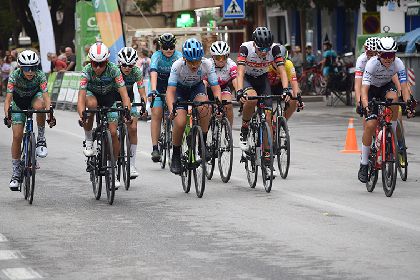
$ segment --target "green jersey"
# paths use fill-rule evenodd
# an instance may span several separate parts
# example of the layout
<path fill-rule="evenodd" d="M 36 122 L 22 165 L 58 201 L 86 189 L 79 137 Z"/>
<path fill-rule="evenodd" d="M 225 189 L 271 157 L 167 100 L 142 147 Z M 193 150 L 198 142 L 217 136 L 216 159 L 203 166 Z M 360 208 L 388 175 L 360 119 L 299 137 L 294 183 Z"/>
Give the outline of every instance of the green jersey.
<path fill-rule="evenodd" d="M 34 75 L 33 79 L 29 80 L 25 77 L 22 70 L 18 68 L 10 74 L 7 87 L 7 93 L 11 94 L 15 97 L 16 96 L 22 98 L 31 98 L 39 92 L 43 93 L 47 92 L 47 82 L 46 75 L 40 70 L 35 71 L 35 75 Z"/>

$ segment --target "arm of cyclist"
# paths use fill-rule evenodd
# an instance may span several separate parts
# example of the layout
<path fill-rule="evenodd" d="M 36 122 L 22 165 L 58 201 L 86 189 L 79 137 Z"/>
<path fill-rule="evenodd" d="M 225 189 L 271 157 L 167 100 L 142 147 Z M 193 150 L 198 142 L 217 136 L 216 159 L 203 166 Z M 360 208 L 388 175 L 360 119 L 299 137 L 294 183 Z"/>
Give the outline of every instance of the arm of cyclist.
<path fill-rule="evenodd" d="M 237 69 L 238 73 L 237 80 L 237 87 L 236 91 L 237 93 L 237 98 L 241 103 L 245 103 L 247 99 L 244 96 L 243 88 L 244 84 L 244 83 L 245 65 L 238 65 Z"/>
<path fill-rule="evenodd" d="M 51 105 L 51 100 L 48 92 L 43 92 L 42 97 L 43 95 L 44 106 L 46 110 L 50 109 Z M 50 127 L 50 128 L 56 125 L 56 120 L 54 116 L 49 114 L 47 116 L 47 120 L 46 120 Z"/>
<path fill-rule="evenodd" d="M 8 91 L 7 91 L 4 103 L 4 114 L 5 112 L 4 124 L 9 127 L 10 127 L 12 123 L 11 120 L 11 116 L 9 116 L 9 109 L 13 99 L 13 95 L 12 92 L 9 92 L 9 87 L 10 81 L 8 84 Z"/>
<path fill-rule="evenodd" d="M 174 103 L 176 100 L 175 96 L 176 92 L 176 87 L 174 86 L 170 86 L 168 85 L 166 93 L 166 101 L 168 108 L 168 110 L 170 114 L 170 118 L 173 119 L 175 118 L 175 115 L 173 113 L 173 109 Z"/>
<path fill-rule="evenodd" d="M 151 89 L 149 93 L 148 94 L 148 98 L 149 102 L 152 102 L 152 95 L 156 93 L 157 84 L 157 80 L 158 74 L 157 72 L 151 69 L 150 74 L 150 89 Z"/>
<path fill-rule="evenodd" d="M 85 111 L 86 107 L 86 96 L 87 92 L 86 89 L 80 89 L 78 94 L 77 111 L 79 115 L 80 121 L 82 122 L 86 121 L 83 118 L 83 112 Z"/>
<path fill-rule="evenodd" d="M 361 101 L 361 97 L 362 79 L 360 78 L 355 78 L 354 85 L 355 95 L 356 109 L 356 113 L 360 114 L 362 113 L 361 108 L 362 110 Z"/>

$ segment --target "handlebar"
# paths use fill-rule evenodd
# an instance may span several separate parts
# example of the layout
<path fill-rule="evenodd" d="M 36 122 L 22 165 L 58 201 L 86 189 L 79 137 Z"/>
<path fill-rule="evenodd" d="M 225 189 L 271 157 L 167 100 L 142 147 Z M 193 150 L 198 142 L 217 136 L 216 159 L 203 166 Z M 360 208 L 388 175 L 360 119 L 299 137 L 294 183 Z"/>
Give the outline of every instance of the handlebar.
<path fill-rule="evenodd" d="M 150 96 L 152 96 L 152 100 L 150 106 L 150 108 L 153 108 L 154 106 L 154 104 L 156 97 L 161 97 L 159 98 L 165 99 L 166 97 L 166 93 L 157 93 L 152 95 Z"/>
<path fill-rule="evenodd" d="M 6 115 L 4 122 L 7 127 L 10 128 L 11 124 L 10 126 L 9 124 L 12 118 L 12 113 L 23 113 L 28 117 L 35 113 L 45 113 L 49 114 L 49 118 L 47 120 L 48 124 L 50 124 L 50 128 L 51 127 L 55 125 L 54 110 L 53 106 L 51 104 L 50 107 L 48 110 L 43 109 L 43 110 L 30 109 L 26 109 L 22 110 L 21 109 L 17 110 L 16 109 L 12 109 L 12 105 L 9 106 L 7 117 Z"/>

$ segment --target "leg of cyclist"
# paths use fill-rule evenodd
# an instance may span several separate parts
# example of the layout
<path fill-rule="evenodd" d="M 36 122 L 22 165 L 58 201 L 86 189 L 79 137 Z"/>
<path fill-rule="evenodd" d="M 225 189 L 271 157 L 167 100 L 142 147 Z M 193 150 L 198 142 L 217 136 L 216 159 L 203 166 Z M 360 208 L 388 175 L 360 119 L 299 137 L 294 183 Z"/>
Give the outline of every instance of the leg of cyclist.
<path fill-rule="evenodd" d="M 208 105 L 205 105 L 198 107 L 199 117 L 199 124 L 201 128 L 203 133 L 204 142 L 206 145 L 208 131 L 211 115 L 211 107 Z M 208 101 L 208 98 L 206 94 L 202 93 L 198 93 L 194 98 L 194 101 Z M 210 160 L 211 158 L 210 153 L 207 152 L 208 150 L 206 146 L 206 160 Z"/>
<path fill-rule="evenodd" d="M 163 105 L 162 101 L 160 97 L 156 97 L 154 101 L 153 107 L 151 109 L 152 114 L 151 119 L 151 134 L 153 149 L 151 155 L 152 161 L 154 162 L 158 162 L 161 160 L 161 156 L 158 149 L 158 141 L 161 131 L 161 126 L 163 110 Z"/>
<path fill-rule="evenodd" d="M 231 104 L 229 104 L 225 106 L 224 109 L 226 113 L 226 116 L 230 123 L 230 124 L 232 128 L 233 122 L 233 105 Z M 223 89 L 221 93 L 222 95 L 222 100 L 227 100 L 225 101 L 231 102 L 232 100 L 232 95 L 230 91 L 226 89 L 224 91 Z"/>
<path fill-rule="evenodd" d="M 120 147 L 117 130 L 118 128 L 118 113 L 116 112 L 110 112 L 112 113 L 108 113 L 108 127 L 111 134 L 112 142 L 114 157 L 115 161 L 117 159 L 120 153 Z M 115 176 L 115 187 L 117 190 L 120 186 L 120 182 L 117 178 L 117 176 Z"/>
<path fill-rule="evenodd" d="M 43 158 L 47 156 L 48 152 L 47 153 L 47 148 L 45 134 L 45 122 L 46 118 L 45 113 L 38 113 L 36 117 L 36 118 L 38 129 L 36 148 L 36 152 L 39 157 Z M 37 93 L 34 97 L 32 101 L 32 108 L 36 110 L 44 110 L 45 108 L 45 104 L 42 95 L 42 93 Z"/>
<path fill-rule="evenodd" d="M 131 107 L 131 116 L 132 121 L 128 126 L 128 131 L 130 143 L 130 151 L 126 151 L 129 152 L 130 158 L 130 176 L 131 178 L 135 178 L 139 175 L 136 169 L 136 162 L 135 164 L 136 157 L 136 153 L 138 141 L 137 132 L 137 125 L 139 114 L 135 107 Z"/>
<path fill-rule="evenodd" d="M 13 123 L 12 126 L 13 137 L 11 149 L 12 159 L 12 169 L 13 171 L 9 186 L 12 191 L 17 191 L 18 189 L 19 183 L 22 179 L 20 175 L 21 175 L 21 167 L 20 163 L 21 151 L 21 145 L 23 136 L 24 126 L 24 118 L 25 118 L 23 114 L 12 114 Z M 17 121 L 17 116 L 23 117 L 23 121 Z"/>
<path fill-rule="evenodd" d="M 256 105 L 257 105 L 257 100 L 248 100 L 243 104 L 242 117 L 242 123 L 240 135 L 240 140 L 239 144 L 240 148 L 244 151 L 246 151 L 249 149 L 247 141 L 247 137 L 249 128 L 249 122 L 252 117 L 253 112 L 254 113 Z M 248 90 L 245 92 L 247 96 L 257 96 L 257 92 L 252 88 L 250 83 L 245 79 L 244 80 L 244 88 Z"/>
<path fill-rule="evenodd" d="M 85 156 L 91 156 L 94 154 L 93 145 L 93 136 L 92 132 L 94 117 L 95 114 L 90 114 L 84 126 L 85 136 L 85 147 L 84 152 L 83 150 Z M 86 96 L 85 106 L 89 109 L 96 109 L 98 105 L 98 103 L 96 97 L 90 92 L 88 92 Z"/>
<path fill-rule="evenodd" d="M 177 114 L 173 121 L 173 132 L 172 137 L 173 149 L 172 162 L 170 168 L 171 172 L 175 174 L 180 174 L 181 172 L 181 151 L 182 137 L 185 129 L 186 123 L 187 109 L 185 108 L 177 108 Z"/>

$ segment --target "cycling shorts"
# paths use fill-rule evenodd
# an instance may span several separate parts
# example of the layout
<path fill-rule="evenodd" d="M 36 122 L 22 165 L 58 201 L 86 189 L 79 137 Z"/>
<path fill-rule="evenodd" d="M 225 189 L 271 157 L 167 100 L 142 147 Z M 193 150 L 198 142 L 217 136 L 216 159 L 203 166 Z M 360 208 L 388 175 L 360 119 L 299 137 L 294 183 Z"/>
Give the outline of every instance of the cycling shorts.
<path fill-rule="evenodd" d="M 272 94 L 269 80 L 267 74 L 264 74 L 257 77 L 254 77 L 249 75 L 245 75 L 244 80 L 244 89 L 246 88 L 250 88 L 254 89 L 257 93 L 258 96 L 265 96 L 270 95 Z M 265 105 L 268 109 L 272 108 L 272 99 L 265 99 Z"/>
<path fill-rule="evenodd" d="M 391 91 L 396 93 L 398 91 L 397 90 L 393 82 L 389 82 L 385 85 L 380 87 L 376 87 L 372 85 L 370 85 L 368 93 L 368 100 L 369 102 L 374 98 L 378 99 L 384 102 L 386 98 L 386 94 Z M 366 117 L 366 121 L 372 120 L 376 120 L 377 119 L 378 111 L 378 107 L 374 108 L 370 115 Z"/>
<path fill-rule="evenodd" d="M 107 118 L 109 123 L 113 123 L 118 121 L 118 112 L 110 112 L 108 113 L 107 114 Z M 96 97 L 98 105 L 98 107 L 104 106 L 105 107 L 107 107 L 107 106 L 100 103 L 100 100 L 98 100 L 98 97 L 93 94 L 92 92 L 88 91 L 87 92 L 86 96 Z M 116 102 L 114 100 L 114 103 L 109 107 L 113 108 L 117 108 Z"/>
<path fill-rule="evenodd" d="M 230 90 L 229 86 L 225 86 L 227 87 L 221 89 L 221 93 L 222 97 L 224 95 L 230 95 L 232 94 L 231 92 L 231 88 Z M 207 94 L 210 101 L 215 101 L 213 92 L 210 87 L 207 87 Z"/>
<path fill-rule="evenodd" d="M 191 87 L 183 87 L 178 85 L 176 89 L 176 95 L 177 101 L 192 101 L 198 96 L 206 96 L 206 90 L 205 86 L 203 82 L 198 83 L 198 84 Z M 177 106 L 177 110 L 178 109 L 188 110 L 188 106 Z"/>
<path fill-rule="evenodd" d="M 32 108 L 32 106 L 36 99 L 41 99 L 43 98 L 42 94 L 43 96 L 42 92 L 37 92 L 32 98 L 28 98 L 29 102 L 26 103 L 28 104 L 19 104 L 20 106 L 14 101 L 13 100 L 11 104 L 12 106 L 12 110 L 26 110 Z M 13 125 L 20 124 L 25 124 L 26 120 L 26 115 L 23 113 L 12 113 L 12 123 Z"/>

